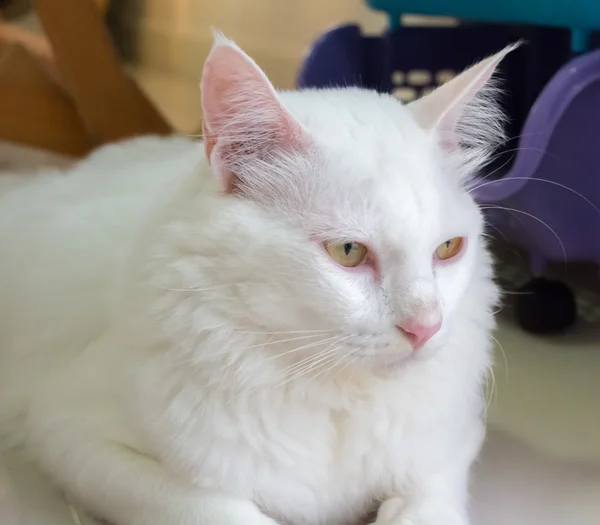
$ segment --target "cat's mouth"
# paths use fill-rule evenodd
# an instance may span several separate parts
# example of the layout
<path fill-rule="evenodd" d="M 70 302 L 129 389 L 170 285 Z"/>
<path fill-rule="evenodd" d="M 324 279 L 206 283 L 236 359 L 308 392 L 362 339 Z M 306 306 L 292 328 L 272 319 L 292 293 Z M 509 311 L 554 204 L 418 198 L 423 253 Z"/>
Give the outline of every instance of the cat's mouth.
<path fill-rule="evenodd" d="M 341 344 L 346 352 L 344 360 L 379 368 L 393 369 L 398 368 L 412 360 L 420 360 L 427 359 L 436 353 L 434 346 L 429 342 L 417 351 L 413 350 L 410 341 L 380 333 L 372 334 L 354 334 L 348 337 Z"/>
<path fill-rule="evenodd" d="M 413 353 L 409 342 L 395 340 L 382 334 L 358 334 L 346 339 L 342 344 L 343 348 L 346 353 L 346 360 L 350 359 L 367 364 L 375 364 L 379 366 L 388 362 L 396 361 L 400 359 L 405 361 Z"/>
<path fill-rule="evenodd" d="M 344 342 L 344 346 L 351 347 L 364 352 L 381 350 L 392 347 L 394 342 L 384 337 L 381 332 L 380 334 L 358 334 L 351 336 Z"/>

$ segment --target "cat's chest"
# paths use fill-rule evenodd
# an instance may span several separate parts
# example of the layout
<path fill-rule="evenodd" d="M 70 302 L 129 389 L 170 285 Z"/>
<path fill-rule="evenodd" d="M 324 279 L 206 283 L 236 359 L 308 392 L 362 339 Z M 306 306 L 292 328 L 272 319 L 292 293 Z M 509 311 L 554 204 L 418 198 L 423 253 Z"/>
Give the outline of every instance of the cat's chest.
<path fill-rule="evenodd" d="M 372 407 L 372 412 L 364 407 L 351 414 L 343 413 L 307 413 L 304 423 L 304 430 L 294 435 L 288 433 L 289 447 L 276 461 L 272 460 L 279 455 L 272 455 L 260 475 L 255 478 L 256 486 L 261 487 L 258 502 L 269 513 L 284 522 L 296 525 L 325 523 L 330 524 L 350 525 L 373 509 L 377 498 L 381 498 L 390 493 L 394 484 L 401 483 L 406 465 L 403 455 L 406 451 L 402 415 L 384 407 Z"/>
<path fill-rule="evenodd" d="M 345 408 L 333 408 L 326 404 L 294 402 L 256 406 L 248 405 L 245 410 L 233 411 L 204 422 L 190 433 L 181 432 L 178 439 L 189 438 L 179 442 L 178 454 L 169 458 L 177 469 L 185 470 L 198 486 L 219 488 L 250 498 L 283 523 L 298 525 L 317 525 L 324 522 L 330 525 L 350 525 L 373 508 L 375 499 L 390 493 L 394 487 L 402 483 L 411 453 L 411 438 L 418 430 L 402 399 L 389 395 L 358 401 Z"/>

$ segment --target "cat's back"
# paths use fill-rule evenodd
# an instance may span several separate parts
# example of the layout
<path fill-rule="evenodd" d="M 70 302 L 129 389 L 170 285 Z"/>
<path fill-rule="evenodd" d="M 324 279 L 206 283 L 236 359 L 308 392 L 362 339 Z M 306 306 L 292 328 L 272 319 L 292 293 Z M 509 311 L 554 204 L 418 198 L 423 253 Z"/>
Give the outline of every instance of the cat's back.
<path fill-rule="evenodd" d="M 0 261 L 0 395 L 12 389 L 10 377 L 31 378 L 31 369 L 47 372 L 49 364 L 61 360 L 56 354 L 71 355 L 99 335 L 105 327 L 118 282 L 118 273 L 126 262 L 140 232 L 152 218 L 155 209 L 159 209 L 170 190 L 197 168 L 203 154 L 201 145 L 186 139 L 145 137 L 102 148 L 69 170 L 44 172 L 34 176 L 8 176 L 0 181 L 0 241 L 4 253 Z"/>
<path fill-rule="evenodd" d="M 3 246 L 3 256 L 0 262 L 2 289 L 20 275 L 25 283 L 61 281 L 61 275 L 70 280 L 79 278 L 93 279 L 102 265 L 120 262 L 119 256 L 129 249 L 137 233 L 166 194 L 200 159 L 201 147 L 185 139 L 147 137 L 108 146 L 100 149 L 67 171 L 47 171 L 34 176 L 23 176 L 22 183 L 18 182 L 19 175 L 14 175 L 0 181 L 0 240 Z M 40 299 L 48 288 L 36 286 L 36 294 Z M 19 295 L 25 295 L 26 288 Z"/>

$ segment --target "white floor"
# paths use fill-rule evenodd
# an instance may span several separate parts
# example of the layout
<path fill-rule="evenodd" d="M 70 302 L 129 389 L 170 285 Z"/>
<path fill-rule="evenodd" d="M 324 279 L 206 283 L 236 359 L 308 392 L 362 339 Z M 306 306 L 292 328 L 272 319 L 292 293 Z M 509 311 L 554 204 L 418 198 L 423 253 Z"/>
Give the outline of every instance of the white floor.
<path fill-rule="evenodd" d="M 600 525 L 600 327 L 581 325 L 565 336 L 544 339 L 527 335 L 511 323 L 504 321 L 495 335 L 505 351 L 506 361 L 498 350 L 495 370 L 496 392 L 488 413 L 491 426 L 488 441 L 475 471 L 473 514 L 475 525 Z"/>
<path fill-rule="evenodd" d="M 506 364 L 499 350 L 496 355 L 496 398 L 490 405 L 489 416 L 490 422 L 534 444 L 541 450 L 560 457 L 600 463 L 600 326 L 584 324 L 575 327 L 565 335 L 546 338 L 530 336 L 509 322 L 503 321 L 496 336 L 506 353 Z"/>

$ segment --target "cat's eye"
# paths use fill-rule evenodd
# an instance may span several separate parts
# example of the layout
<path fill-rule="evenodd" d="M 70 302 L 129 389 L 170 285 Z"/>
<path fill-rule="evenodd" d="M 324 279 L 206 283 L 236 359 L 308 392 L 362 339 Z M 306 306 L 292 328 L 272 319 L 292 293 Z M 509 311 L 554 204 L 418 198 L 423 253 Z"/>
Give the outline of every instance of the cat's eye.
<path fill-rule="evenodd" d="M 439 245 L 435 251 L 435 257 L 437 260 L 444 261 L 451 259 L 456 256 L 460 253 L 463 247 L 464 243 L 464 237 L 455 237 L 450 239 Z"/>
<path fill-rule="evenodd" d="M 336 242 L 330 242 L 325 244 L 325 249 L 333 260 L 345 267 L 355 267 L 360 265 L 366 258 L 368 251 L 367 247 L 361 243 L 355 242 L 338 243 Z"/>

